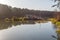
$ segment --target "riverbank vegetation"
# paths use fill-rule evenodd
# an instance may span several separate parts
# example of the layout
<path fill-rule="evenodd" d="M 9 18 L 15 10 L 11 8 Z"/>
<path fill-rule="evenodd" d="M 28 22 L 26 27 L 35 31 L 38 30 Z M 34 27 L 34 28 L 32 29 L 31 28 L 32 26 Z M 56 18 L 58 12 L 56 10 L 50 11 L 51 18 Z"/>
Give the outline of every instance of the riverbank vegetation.
<path fill-rule="evenodd" d="M 31 19 L 36 18 L 36 19 L 40 19 L 40 20 L 36 22 L 38 22 L 42 20 L 43 22 L 43 20 L 47 21 L 51 21 L 52 23 L 56 23 L 57 21 L 56 17 L 60 14 L 57 15 L 57 13 L 60 13 L 60 12 L 51 11 L 47 11 L 35 10 L 30 10 L 26 8 L 19 8 L 13 7 L 6 5 L 0 4 L 0 20 L 8 21 L 9 20 L 10 21 L 14 19 L 18 19 L 25 20 L 21 18 L 24 17 Z M 14 17 L 14 18 L 13 19 L 13 17 Z M 58 18 L 59 18 L 59 17 L 58 16 Z"/>
<path fill-rule="evenodd" d="M 5 5 L 1 4 L 0 5 L 0 20 L 7 18 L 9 18 L 9 19 L 13 17 L 13 16 L 18 17 L 24 17 L 29 16 L 30 18 L 35 17 L 39 18 L 37 17 L 42 18 L 46 20 L 48 18 L 54 18 L 54 16 L 55 12 L 53 11 L 47 11 L 35 10 L 30 10 L 26 8 L 18 8 Z"/>

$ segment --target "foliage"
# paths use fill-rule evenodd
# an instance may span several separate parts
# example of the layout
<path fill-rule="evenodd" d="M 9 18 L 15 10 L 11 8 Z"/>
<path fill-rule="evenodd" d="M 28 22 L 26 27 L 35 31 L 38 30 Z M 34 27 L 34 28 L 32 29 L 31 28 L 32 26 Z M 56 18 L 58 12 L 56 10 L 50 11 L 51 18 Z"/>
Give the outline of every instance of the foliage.
<path fill-rule="evenodd" d="M 60 22 L 56 22 L 57 27 L 59 27 L 60 26 Z"/>
<path fill-rule="evenodd" d="M 60 0 L 54 0 L 54 2 L 58 3 L 52 6 L 53 7 L 57 6 L 58 9 L 60 9 Z"/>
<path fill-rule="evenodd" d="M 18 17 L 24 17 L 28 15 L 31 16 L 29 15 L 33 15 L 30 17 L 35 16 L 46 19 L 49 18 L 53 18 L 54 16 L 54 12 L 50 11 L 46 11 L 34 10 L 30 10 L 26 8 L 22 8 L 24 9 L 13 7 L 1 4 L 0 5 L 0 19 L 4 19 L 7 18 L 11 19 L 13 16 Z"/>
<path fill-rule="evenodd" d="M 49 19 L 52 23 L 56 23 L 58 21 L 54 18 L 49 18 L 48 21 Z"/>

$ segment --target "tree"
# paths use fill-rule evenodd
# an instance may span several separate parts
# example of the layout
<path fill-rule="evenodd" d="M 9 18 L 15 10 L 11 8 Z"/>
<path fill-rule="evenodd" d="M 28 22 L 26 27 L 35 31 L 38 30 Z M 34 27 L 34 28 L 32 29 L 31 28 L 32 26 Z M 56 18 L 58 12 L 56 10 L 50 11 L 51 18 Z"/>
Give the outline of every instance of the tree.
<path fill-rule="evenodd" d="M 60 0 L 54 0 L 55 3 L 58 3 L 52 6 L 52 7 L 56 7 L 55 6 L 60 10 Z"/>

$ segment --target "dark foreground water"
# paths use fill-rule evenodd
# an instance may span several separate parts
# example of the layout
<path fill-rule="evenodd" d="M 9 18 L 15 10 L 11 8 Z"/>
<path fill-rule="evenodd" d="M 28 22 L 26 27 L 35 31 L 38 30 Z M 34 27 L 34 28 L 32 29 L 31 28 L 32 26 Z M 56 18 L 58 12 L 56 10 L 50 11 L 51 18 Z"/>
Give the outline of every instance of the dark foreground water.
<path fill-rule="evenodd" d="M 27 24 L 15 25 L 17 26 L 12 25 L 12 27 L 7 29 L 4 29 L 0 30 L 0 40 L 56 40 L 58 39 L 54 38 L 57 37 L 57 33 L 55 31 L 54 25 L 50 22 L 46 22 L 48 23 L 41 23 L 31 24 Z M 51 36 L 56 36 L 54 37 Z"/>

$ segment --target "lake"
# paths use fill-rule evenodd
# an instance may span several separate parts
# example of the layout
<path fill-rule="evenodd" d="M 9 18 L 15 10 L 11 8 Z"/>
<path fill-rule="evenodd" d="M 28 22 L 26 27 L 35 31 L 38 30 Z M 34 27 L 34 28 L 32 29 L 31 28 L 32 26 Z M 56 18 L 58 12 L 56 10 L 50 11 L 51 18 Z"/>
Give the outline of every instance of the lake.
<path fill-rule="evenodd" d="M 18 23 L 16 24 L 16 25 L 13 25 L 11 23 L 4 23 L 2 22 L 2 23 L 0 23 L 0 28 L 1 30 L 0 30 L 0 40 L 58 40 L 57 38 L 54 38 L 57 37 L 57 33 L 56 34 L 55 27 L 54 27 L 54 24 L 51 23 L 50 21 L 47 22 L 46 23 L 35 23 L 35 24 L 31 23 L 30 24 L 20 24 Z M 7 28 L 7 26 L 9 27 Z M 17 24 L 18 24 L 18 25 Z M 55 36 L 55 37 L 54 36 Z"/>

